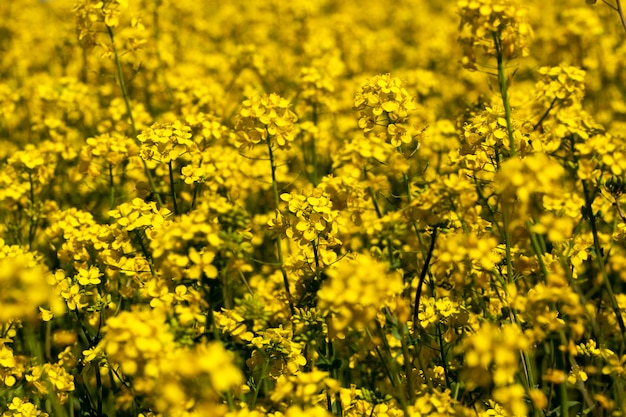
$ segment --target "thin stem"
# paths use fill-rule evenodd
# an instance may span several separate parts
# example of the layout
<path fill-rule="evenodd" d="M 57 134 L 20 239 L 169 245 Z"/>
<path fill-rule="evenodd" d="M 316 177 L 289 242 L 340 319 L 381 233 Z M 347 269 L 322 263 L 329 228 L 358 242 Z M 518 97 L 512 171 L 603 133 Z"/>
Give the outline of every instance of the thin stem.
<path fill-rule="evenodd" d="M 333 342 L 329 337 L 327 340 L 327 357 L 329 362 L 334 362 L 335 358 L 335 354 Z M 335 402 L 337 406 L 338 412 L 340 416 L 343 415 L 343 408 L 339 392 L 337 392 L 335 396 Z M 331 377 L 336 380 L 340 380 L 340 376 L 339 372 L 341 366 L 333 366 L 330 371 L 331 373 Z M 327 391 L 327 398 L 329 411 L 333 414 L 332 407 L 332 402 L 329 394 Z"/>
<path fill-rule="evenodd" d="M 320 278 L 320 262 L 318 246 L 319 244 L 319 237 L 315 240 L 311 241 L 311 243 L 314 255 L 315 269 L 315 276 L 317 281 L 319 282 Z"/>
<path fill-rule="evenodd" d="M 29 228 L 28 239 L 29 249 L 32 249 L 32 244 L 34 239 L 37 222 L 35 218 L 35 201 L 34 188 L 34 184 L 31 171 L 28 173 L 29 179 L 30 206 L 29 221 Z"/>
<path fill-rule="evenodd" d="M 176 196 L 174 180 L 174 176 L 173 172 L 172 161 L 170 160 L 168 164 L 169 171 L 170 191 L 171 197 L 173 202 L 174 214 L 178 216 L 179 213 Z"/>
<path fill-rule="evenodd" d="M 253 394 L 253 396 L 249 407 L 252 411 L 255 408 L 258 397 L 258 395 L 262 385 L 267 373 L 269 365 L 269 360 L 268 358 L 264 358 L 264 362 L 259 380 L 255 387 L 256 388 Z"/>
<path fill-rule="evenodd" d="M 395 263 L 394 258 L 393 251 L 392 242 L 391 238 L 385 239 L 389 258 L 389 262 L 392 269 L 397 269 L 398 265 Z M 378 219 L 382 219 L 383 215 L 379 205 L 377 201 L 372 187 L 368 185 L 367 190 L 372 200 Z M 365 167 L 363 172 L 366 173 Z"/>
<path fill-rule="evenodd" d="M 537 122 L 533 126 L 533 131 L 537 130 L 539 127 L 547 117 L 553 108 L 557 101 L 557 98 L 555 97 L 550 104 L 548 108 Z"/>
<path fill-rule="evenodd" d="M 626 216 L 623 211 L 620 205 L 618 196 L 614 196 L 615 204 L 619 217 L 621 218 L 623 222 L 626 222 Z"/>
<path fill-rule="evenodd" d="M 441 329 L 441 323 L 438 321 L 436 325 L 436 331 L 439 344 L 439 348 L 442 365 L 444 372 L 444 378 L 446 382 L 446 387 L 450 387 L 448 363 L 444 349 L 444 342 L 443 335 Z"/>
<path fill-rule="evenodd" d="M 288 301 L 290 312 L 292 316 L 295 314 L 295 310 L 290 290 L 288 278 L 284 265 L 281 243 L 280 237 L 278 237 L 276 241 L 276 248 L 278 260 Z M 278 188 L 276 178 L 276 165 L 272 147 L 269 137 L 266 142 L 268 149 L 271 166 L 272 184 L 273 194 L 276 213 L 276 217 L 278 217 L 279 203 Z"/>
<path fill-rule="evenodd" d="M 619 14 L 622 25 L 626 31 L 626 18 L 624 14 L 624 11 L 622 7 L 621 2 L 620 0 L 616 0 L 616 6 L 618 14 Z"/>
<path fill-rule="evenodd" d="M 577 375 L 576 380 L 576 384 L 583 396 L 583 398 L 588 407 L 590 411 L 596 408 L 597 405 L 590 395 L 585 386 L 583 381 Z M 570 342 L 568 338 L 562 329 L 559 333 L 562 346 L 567 346 Z M 575 369 L 581 369 L 577 362 L 574 356 L 569 352 L 568 357 L 569 361 Z M 565 350 L 562 350 L 563 360 L 565 364 Z M 566 385 L 565 383 L 561 385 Z"/>
<path fill-rule="evenodd" d="M 505 117 L 510 146 L 510 156 L 515 156 L 516 152 L 511 119 L 511 110 L 508 95 L 508 86 L 505 72 L 504 59 L 501 40 L 501 35 L 499 32 L 493 34 L 496 49 L 496 53 L 498 72 L 498 79 L 500 90 L 502 100 L 505 112 Z"/>
<path fill-rule="evenodd" d="M 570 402 L 567 390 L 567 384 L 561 382 L 559 391 L 560 397 L 560 416 L 570 416 L 569 410 L 569 406 Z M 561 350 L 561 359 L 563 363 L 563 368 L 565 368 L 565 353 Z"/>
<path fill-rule="evenodd" d="M 366 326 L 365 329 L 366 333 L 372 343 L 374 344 L 375 350 L 380 359 L 383 366 L 392 386 L 395 387 L 400 384 L 400 380 L 396 381 L 387 364 L 385 359 L 380 351 L 371 334 L 368 328 Z M 398 398 L 401 408 L 404 412 L 404 415 L 409 415 L 408 412 L 406 393 L 402 390 L 398 390 L 399 393 Z M 395 372 L 395 377 L 399 379 L 399 375 Z"/>
<path fill-rule="evenodd" d="M 108 165 L 109 177 L 110 188 L 109 201 L 109 205 L 112 210 L 115 206 L 115 189 L 113 172 L 112 165 L 110 164 Z"/>
<path fill-rule="evenodd" d="M 146 259 L 152 276 L 154 276 L 155 275 L 152 263 L 153 263 L 152 259 L 144 242 L 143 237 L 139 229 L 134 229 L 136 239 L 138 242 L 142 253 Z M 144 233 L 145 235 L 145 230 Z"/>
<path fill-rule="evenodd" d="M 413 337 L 416 338 L 417 336 L 417 329 L 419 310 L 420 301 L 422 290 L 423 284 L 427 275 L 429 267 L 430 262 L 434 251 L 437 235 L 438 230 L 436 226 L 433 228 L 433 232 L 431 236 L 431 240 L 428 252 L 419 278 L 418 285 L 416 291 L 414 303 L 413 320 Z"/>
<path fill-rule="evenodd" d="M 133 138 L 138 141 L 135 121 L 133 116 L 132 109 L 128 92 L 124 78 L 120 58 L 117 49 L 113 32 L 111 27 L 107 25 L 107 32 L 111 41 L 114 54 L 118 80 L 122 93 L 129 121 L 131 126 Z M 156 190 L 154 180 L 146 162 L 142 159 L 143 167 L 149 182 L 150 187 L 155 195 L 159 207 L 164 206 L 160 195 Z"/>
<path fill-rule="evenodd" d="M 312 109 L 311 112 L 311 120 L 316 129 L 310 133 L 309 140 L 305 140 L 306 135 L 302 135 L 302 143 L 303 159 L 307 178 L 314 186 L 318 185 L 317 149 L 316 145 L 317 139 L 316 135 L 319 117 L 318 110 L 318 104 L 314 101 L 310 103 Z"/>
<path fill-rule="evenodd" d="M 619 326 L 622 343 L 622 351 L 626 346 L 626 327 L 618 304 L 607 274 L 598 233 L 596 221 L 596 218 L 593 212 L 593 198 L 590 193 L 587 180 L 582 180 L 583 192 L 585 201 L 585 205 L 590 226 L 591 226 L 597 262 L 602 276 L 602 283 L 611 303 L 612 308 L 616 316 L 617 322 Z"/>
<path fill-rule="evenodd" d="M 117 71 L 118 80 L 120 87 L 122 91 L 123 97 L 127 111 L 127 115 L 129 119 L 131 125 L 133 137 L 137 136 L 136 126 L 133 115 L 132 111 L 129 97 L 126 85 L 124 78 L 120 60 L 115 41 L 113 32 L 111 26 L 106 26 L 109 37 L 111 41 L 114 54 L 116 67 Z"/>
<path fill-rule="evenodd" d="M 409 348 L 407 340 L 406 326 L 402 325 L 401 342 L 402 352 L 404 359 L 404 364 L 407 383 L 408 399 L 410 403 L 414 403 L 416 394 L 415 386 L 413 378 L 413 362 L 409 352 Z"/>
<path fill-rule="evenodd" d="M 101 376 L 99 367 L 96 363 L 95 370 L 96 383 L 97 401 L 97 415 L 98 417 L 102 417 L 103 415 L 102 411 L 103 407 L 103 388 Z"/>
<path fill-rule="evenodd" d="M 200 183 L 196 183 L 194 187 L 192 200 L 191 205 L 191 210 L 193 210 L 195 209 L 198 197 L 200 195 L 200 191 L 202 187 L 202 183 L 198 182 Z"/>
<path fill-rule="evenodd" d="M 506 266 L 507 272 L 507 284 L 513 282 L 513 269 L 512 265 L 511 242 L 511 234 L 509 228 L 509 211 L 506 205 L 502 207 L 503 225 L 503 230 L 502 230 L 505 243 Z"/>
<path fill-rule="evenodd" d="M 368 337 L 374 346 L 374 348 L 377 354 L 380 359 L 386 374 L 393 388 L 397 387 L 396 386 L 396 382 L 391 371 L 390 370 L 384 357 L 378 346 L 378 345 L 374 340 L 371 334 L 371 333 L 367 327 L 365 327 L 366 335 L 367 333 Z"/>
<path fill-rule="evenodd" d="M 46 360 L 51 363 L 52 362 L 51 347 L 51 343 L 52 337 L 51 333 L 52 325 L 51 321 L 47 321 L 46 323 L 45 321 L 45 331 L 44 352 Z"/>

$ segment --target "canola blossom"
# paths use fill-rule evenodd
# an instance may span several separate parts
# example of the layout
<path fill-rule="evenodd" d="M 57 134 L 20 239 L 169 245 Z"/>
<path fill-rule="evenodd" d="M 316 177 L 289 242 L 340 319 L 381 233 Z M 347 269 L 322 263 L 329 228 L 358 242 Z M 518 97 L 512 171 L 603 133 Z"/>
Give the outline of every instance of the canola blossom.
<path fill-rule="evenodd" d="M 626 405 L 626 168 L 626 21 L 621 1 L 399 0 L 393 2 L 320 0 L 199 2 L 194 0 L 24 0 L 0 1 L 0 416 L 218 417 L 623 416 Z"/>

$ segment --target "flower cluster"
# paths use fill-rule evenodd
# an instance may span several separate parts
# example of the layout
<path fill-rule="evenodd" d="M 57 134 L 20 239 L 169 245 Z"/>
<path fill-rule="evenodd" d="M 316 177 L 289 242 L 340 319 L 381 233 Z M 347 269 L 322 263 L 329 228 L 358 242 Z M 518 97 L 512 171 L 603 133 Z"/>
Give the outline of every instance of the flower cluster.
<path fill-rule="evenodd" d="M 464 356 L 463 379 L 470 389 L 494 386 L 494 397 L 511 415 L 526 415 L 527 409 L 524 399 L 524 387 L 515 383 L 515 377 L 518 367 L 518 358 L 521 351 L 528 348 L 528 342 L 519 327 L 513 324 L 503 325 L 500 329 L 489 323 L 483 323 L 477 331 L 464 341 L 462 348 Z"/>
<path fill-rule="evenodd" d="M 20 247 L 5 245 L 4 241 L 0 240 L 0 298 L 3 307 L 0 312 L 0 322 L 6 325 L 16 320 L 36 320 L 40 313 L 38 307 L 42 305 L 49 305 L 58 313 L 62 313 L 64 309 L 61 301 L 53 290 L 54 281 L 50 272 L 39 260 L 36 256 Z"/>
<path fill-rule="evenodd" d="M 560 191 L 554 184 L 561 184 L 565 173 L 564 168 L 554 159 L 543 153 L 535 153 L 523 159 L 511 158 L 502 164 L 501 171 L 497 173 L 494 180 L 497 186 L 497 190 L 505 201 L 515 201 L 520 214 L 520 221 L 524 221 L 528 212 L 533 214 L 540 208 L 538 198 L 543 195 L 554 196 Z"/>
<path fill-rule="evenodd" d="M 141 144 L 140 149 L 140 155 L 146 161 L 155 161 L 162 164 L 168 164 L 184 156 L 187 158 L 198 151 L 196 143 L 192 140 L 191 127 L 178 120 L 172 123 L 156 123 L 138 135 L 137 138 Z"/>
<path fill-rule="evenodd" d="M 558 100 L 560 106 L 567 107 L 581 103 L 585 94 L 585 71 L 577 67 L 565 66 L 560 66 L 556 67 L 545 67 L 539 68 L 538 72 L 542 75 L 542 79 L 538 81 L 535 87 L 538 101 L 542 101 L 547 103 L 551 103 Z"/>
<path fill-rule="evenodd" d="M 477 49 L 492 57 L 501 54 L 504 58 L 509 59 L 519 56 L 529 56 L 529 39 L 532 33 L 530 26 L 527 22 L 526 11 L 516 0 L 459 0 L 457 6 L 461 17 L 459 41 L 464 51 L 462 63 L 466 68 L 476 69 L 477 55 Z"/>
<path fill-rule="evenodd" d="M 218 270 L 214 263 L 215 257 L 222 241 L 219 235 L 220 226 L 215 217 L 209 216 L 205 206 L 204 210 L 200 208 L 179 218 L 166 221 L 161 228 L 153 230 L 148 233 L 154 261 L 156 266 L 171 279 L 177 281 L 186 278 L 200 280 L 205 278 L 214 279 L 218 276 Z"/>
<path fill-rule="evenodd" d="M 328 393 L 332 395 L 339 391 L 339 385 L 338 381 L 331 379 L 327 372 L 319 371 L 313 371 L 311 372 L 302 372 L 288 376 L 282 375 L 278 377 L 275 391 L 271 395 L 272 400 L 278 402 L 290 397 L 295 393 L 295 397 L 304 404 L 310 405 L 314 405 L 325 399 L 325 395 L 319 395 L 322 393 Z"/>
<path fill-rule="evenodd" d="M 32 385 L 39 395 L 45 395 L 50 393 L 50 390 L 54 391 L 60 404 L 66 403 L 71 392 L 75 390 L 74 378 L 64 367 L 59 364 L 53 364 L 48 363 L 41 365 L 37 365 L 30 368 L 28 373 L 25 377 L 25 380 Z"/>
<path fill-rule="evenodd" d="M 129 158 L 139 154 L 139 148 L 134 140 L 115 132 L 111 134 L 106 133 L 90 138 L 86 139 L 86 145 L 81 149 L 80 156 L 81 163 L 80 170 L 94 177 L 100 176 L 103 168 L 97 161 L 106 163 L 105 169 L 116 167 L 121 165 Z"/>
<path fill-rule="evenodd" d="M 395 271 L 389 272 L 384 264 L 365 254 L 354 258 L 343 258 L 332 266 L 327 273 L 329 277 L 318 293 L 319 300 L 318 305 L 319 310 L 330 312 L 329 321 L 329 331 L 335 337 L 343 338 L 348 328 L 356 328 L 368 326 L 386 304 L 390 298 L 402 291 L 403 287 L 402 279 L 399 273 Z"/>
<path fill-rule="evenodd" d="M 332 108 L 332 95 L 335 91 L 335 87 L 332 78 L 315 67 L 306 67 L 301 70 L 299 79 L 301 91 L 300 96 L 302 100 L 315 106 L 324 106 Z M 314 111 L 319 111 L 322 109 L 317 109 Z"/>
<path fill-rule="evenodd" d="M 383 140 L 388 142 L 395 147 L 414 142 L 417 135 L 409 124 L 409 113 L 416 108 L 415 100 L 409 93 L 400 79 L 389 74 L 375 76 L 365 81 L 357 92 L 354 99 L 354 108 L 358 115 L 358 126 L 366 133 L 374 131 L 383 136 Z M 383 132 L 378 132 L 382 126 Z"/>
<path fill-rule="evenodd" d="M 320 188 L 316 188 L 305 194 L 300 194 L 293 192 L 289 194 L 286 193 L 281 195 L 281 199 L 288 203 L 288 209 L 296 218 L 285 231 L 286 237 L 297 241 L 304 244 L 314 241 L 318 243 L 320 238 L 324 239 L 332 246 L 342 243 L 336 240 L 335 236 L 337 231 L 335 220 L 338 215 L 338 211 L 334 207 L 329 195 Z"/>
<path fill-rule="evenodd" d="M 462 146 L 461 150 L 463 165 L 467 168 L 477 172 L 488 170 L 492 161 L 504 157 L 503 153 L 508 151 L 509 144 L 507 126 L 504 111 L 501 107 L 494 106 L 475 113 L 463 126 Z M 532 127 L 525 125 L 514 126 L 513 137 L 516 149 L 526 152 L 529 148 L 529 135 Z"/>
<path fill-rule="evenodd" d="M 171 213 L 166 209 L 158 209 L 154 202 L 147 202 L 140 198 L 135 198 L 129 203 L 123 203 L 116 208 L 109 211 L 109 215 L 114 221 L 118 225 L 125 230 L 129 232 L 137 230 L 144 230 L 148 228 L 153 229 L 158 229 L 162 227 L 167 218 Z"/>
<path fill-rule="evenodd" d="M 490 283 L 490 273 L 502 260 L 502 253 L 495 238 L 487 236 L 479 236 L 473 233 L 449 233 L 439 239 L 435 248 L 434 253 L 439 261 L 433 265 L 433 273 L 437 281 L 460 284 L 469 283 L 478 287 L 488 287 Z"/>
<path fill-rule="evenodd" d="M 177 346 L 173 334 L 165 321 L 166 317 L 163 311 L 155 309 L 131 312 L 125 312 L 107 321 L 104 337 L 96 349 L 104 352 L 113 367 L 118 366 L 125 376 L 133 378 L 135 395 L 147 395 L 156 408 L 163 412 L 167 412 L 189 402 L 190 395 L 203 406 L 213 408 L 220 393 L 239 386 L 243 383 L 243 378 L 238 368 L 232 364 L 232 356 L 218 343 L 199 345 L 192 350 Z M 164 385 L 159 381 L 168 381 Z"/>
<path fill-rule="evenodd" d="M 36 405 L 26 400 L 22 399 L 18 397 L 14 397 L 11 402 L 11 403 L 7 405 L 8 410 L 1 415 L 4 417 L 48 417 L 49 414 L 41 411 Z"/>
<path fill-rule="evenodd" d="M 290 102 L 277 94 L 273 93 L 269 95 L 257 95 L 247 99 L 242 104 L 236 124 L 236 128 L 238 135 L 238 146 L 241 148 L 253 148 L 256 144 L 268 142 L 280 148 L 289 148 L 291 143 L 295 140 L 297 131 L 295 123 L 298 120 L 296 114 L 290 110 Z"/>
<path fill-rule="evenodd" d="M 108 319 L 106 327 L 106 334 L 101 343 L 101 349 L 106 353 L 109 360 L 120 365 L 121 371 L 127 376 L 149 376 L 158 371 L 158 365 L 154 362 L 174 348 L 174 335 L 168 331 L 164 314 L 156 309 L 135 312 L 124 312 L 115 317 Z"/>
<path fill-rule="evenodd" d="M 246 362 L 249 367 L 254 370 L 261 370 L 266 367 L 268 375 L 277 378 L 282 375 L 288 375 L 297 374 L 307 362 L 306 358 L 303 355 L 304 344 L 296 342 L 290 339 L 290 330 L 280 328 L 270 328 L 264 331 L 259 331 L 257 336 L 250 341 L 250 346 L 254 348 L 250 357 Z"/>
<path fill-rule="evenodd" d="M 452 394 L 449 390 L 441 391 L 436 390 L 432 393 L 424 392 L 416 401 L 413 405 L 409 406 L 409 415 L 414 416 L 435 416 L 439 417 L 455 415 L 460 416 L 468 414 L 469 410 L 459 404 L 451 395 Z"/>

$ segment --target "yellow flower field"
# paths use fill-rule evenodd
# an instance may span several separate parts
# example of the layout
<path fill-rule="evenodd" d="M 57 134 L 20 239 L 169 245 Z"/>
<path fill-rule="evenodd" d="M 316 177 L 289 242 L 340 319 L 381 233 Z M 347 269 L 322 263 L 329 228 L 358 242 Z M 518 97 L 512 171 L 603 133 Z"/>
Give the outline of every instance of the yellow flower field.
<path fill-rule="evenodd" d="M 545 0 L 397 0 L 392 2 L 345 0 L 20 0 L 0 4 L 0 416 L 180 417 L 622 416 L 626 406 L 626 14 L 620 1 Z"/>

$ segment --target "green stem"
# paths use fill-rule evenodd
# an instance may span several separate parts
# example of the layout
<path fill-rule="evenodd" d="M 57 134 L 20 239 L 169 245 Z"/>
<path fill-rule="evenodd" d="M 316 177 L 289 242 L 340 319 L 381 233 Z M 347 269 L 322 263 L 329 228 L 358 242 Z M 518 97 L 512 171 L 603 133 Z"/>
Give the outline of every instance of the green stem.
<path fill-rule="evenodd" d="M 412 369 L 413 371 L 413 359 L 410 355 L 407 339 L 406 326 L 402 325 L 401 326 L 402 331 L 401 336 L 401 342 L 402 352 L 404 359 L 404 364 L 407 383 L 408 399 L 411 404 L 415 402 L 416 392 Z"/>
<path fill-rule="evenodd" d="M 168 164 L 169 171 L 170 191 L 171 197 L 173 202 L 174 214 L 178 216 L 179 212 L 177 202 L 175 189 L 174 176 L 172 164 L 172 163 L 171 159 Z"/>
<path fill-rule="evenodd" d="M 534 233 L 530 232 L 531 243 L 532 246 L 539 263 L 541 271 L 545 279 L 549 274 L 542 255 L 542 241 L 541 237 Z M 583 381 L 577 380 L 577 384 L 583 394 L 586 404 L 593 409 L 596 405 L 587 391 L 584 385 Z M 527 367 L 527 375 L 529 386 L 534 388 L 534 378 L 531 366 Z M 559 333 L 562 346 L 567 346 L 569 342 L 565 332 L 561 329 Z M 569 359 L 572 364 L 577 367 L 578 366 L 573 355 L 569 354 Z M 526 356 L 521 359 L 525 360 L 524 364 L 528 363 L 528 356 L 524 354 Z M 567 397 L 567 393 L 566 390 L 561 392 L 561 396 Z M 552 304 L 552 308 L 556 311 L 558 306 Z M 527 224 L 530 231 L 531 225 L 529 221 Z M 565 364 L 565 356 L 562 354 L 563 360 Z"/>
<path fill-rule="evenodd" d="M 399 378 L 398 372 L 392 373 L 387 364 L 386 360 L 383 356 L 373 338 L 368 328 L 365 327 L 366 334 L 375 347 L 375 350 L 380 359 L 382 364 L 389 379 L 391 383 L 392 387 L 396 387 L 401 383 L 396 378 Z M 408 406 L 406 397 L 406 393 L 402 390 L 398 390 L 398 399 L 400 403 L 401 408 L 405 415 L 409 415 L 408 412 Z M 396 377 L 394 379 L 394 373 Z"/>
<path fill-rule="evenodd" d="M 264 358 L 264 362 L 258 382 L 258 383 L 255 384 L 255 388 L 256 388 L 253 394 L 249 408 L 250 410 L 254 410 L 255 407 L 257 402 L 258 396 L 260 390 L 267 373 L 269 365 L 269 360 L 268 358 Z"/>
<path fill-rule="evenodd" d="M 395 262 L 394 258 L 392 242 L 391 238 L 385 239 L 387 253 L 388 251 L 389 262 L 392 269 L 397 269 L 398 266 Z M 383 215 L 379 205 L 377 201 L 373 190 L 371 186 L 367 186 L 367 190 L 371 198 L 378 218 L 381 219 Z M 364 174 L 366 171 L 364 167 Z"/>
<path fill-rule="evenodd" d="M 233 396 L 231 390 L 230 390 L 226 392 L 226 398 L 230 413 L 231 412 L 235 412 L 236 408 L 233 400 Z"/>
<path fill-rule="evenodd" d="M 46 323 L 45 321 L 45 334 L 44 349 L 45 357 L 48 362 L 52 363 L 51 346 L 51 341 L 52 337 L 51 333 L 52 325 L 51 321 L 47 321 Z"/>
<path fill-rule="evenodd" d="M 550 104 L 548 108 L 540 118 L 537 123 L 536 122 L 533 126 L 533 131 L 537 130 L 538 129 L 554 107 L 558 99 L 555 97 Z"/>
<path fill-rule="evenodd" d="M 131 126 L 133 138 L 138 141 L 135 121 L 133 116 L 132 109 L 128 92 L 124 78 L 120 58 L 117 49 L 113 32 L 111 26 L 106 26 L 109 37 L 110 38 L 114 54 L 118 80 L 122 93 L 129 121 Z M 143 167 L 149 182 L 150 187 L 156 198 L 158 206 L 160 207 L 164 206 L 160 195 L 157 191 L 154 180 L 146 162 L 142 159 Z"/>
<path fill-rule="evenodd" d="M 448 363 L 444 349 L 444 344 L 443 335 L 441 329 L 441 323 L 438 321 L 436 325 L 437 339 L 438 337 L 440 356 L 441 360 L 444 371 L 444 377 L 447 387 L 450 387 L 449 370 Z"/>
<path fill-rule="evenodd" d="M 120 60 L 115 41 L 113 32 L 111 26 L 107 26 L 107 32 L 111 41 L 112 46 L 114 54 L 115 61 L 118 81 L 121 89 L 127 112 L 128 117 L 131 125 L 133 137 L 137 136 L 136 126 L 133 115 L 130 102 L 129 96 L 124 78 Z"/>
<path fill-rule="evenodd" d="M 387 376 L 391 384 L 394 389 L 396 386 L 396 382 L 384 356 L 383 355 L 378 346 L 375 342 L 371 334 L 371 333 L 367 327 L 365 327 L 366 334 L 374 346 L 374 348 L 379 358 Z"/>
<path fill-rule="evenodd" d="M 283 256 L 280 237 L 278 237 L 276 241 L 276 248 L 278 260 L 288 301 L 290 312 L 292 316 L 295 314 L 295 310 L 289 285 L 288 277 L 284 265 Z M 278 216 L 279 202 L 278 187 L 276 177 L 276 165 L 270 138 L 266 141 L 271 165 L 272 186 L 276 216 Z"/>
<path fill-rule="evenodd" d="M 318 248 L 319 242 L 319 237 L 315 240 L 311 241 L 313 251 L 314 255 L 315 269 L 315 273 L 316 281 L 319 283 L 321 277 L 320 274 L 320 261 Z"/>
<path fill-rule="evenodd" d="M 109 173 L 110 192 L 109 195 L 109 205 L 112 210 L 115 206 L 115 189 L 113 171 L 112 166 L 110 163 L 108 167 Z"/>
<path fill-rule="evenodd" d="M 202 183 L 196 183 L 194 187 L 193 195 L 191 205 L 191 210 L 193 210 L 195 209 L 198 196 L 199 196 L 202 185 Z"/>
<path fill-rule="evenodd" d="M 621 351 L 623 351 L 626 346 L 626 326 L 622 317 L 619 305 L 618 304 L 607 273 L 598 233 L 595 214 L 593 212 L 593 199 L 589 189 L 587 180 L 583 180 L 582 183 L 586 209 L 589 221 L 592 231 L 597 262 L 602 276 L 602 283 L 608 296 L 619 326 L 622 343 Z"/>
<path fill-rule="evenodd" d="M 496 52 L 498 75 L 498 81 L 502 100 L 505 112 L 505 118 L 507 126 L 507 130 L 510 146 L 510 156 L 515 156 L 516 152 L 511 119 L 511 110 L 508 95 L 508 85 L 505 71 L 503 50 L 502 49 L 501 33 L 498 32 L 493 34 Z"/>
<path fill-rule="evenodd" d="M 417 335 L 419 308 L 423 284 L 428 273 L 429 266 L 434 250 L 436 242 L 438 228 L 434 227 L 428 252 L 419 278 L 418 285 L 416 291 L 414 303 L 413 320 L 413 337 L 417 339 Z"/>
<path fill-rule="evenodd" d="M 335 359 L 335 352 L 334 348 L 333 341 L 328 338 L 327 341 L 327 358 L 329 363 L 334 363 Z M 330 373 L 332 378 L 336 380 L 340 381 L 340 370 L 341 366 L 332 366 Z M 343 415 L 343 408 L 339 392 L 337 392 L 335 396 L 335 402 L 337 406 L 338 413 L 340 416 Z M 332 401 L 328 392 L 327 393 L 328 410 L 332 414 L 333 412 L 332 405 Z"/>
<path fill-rule="evenodd" d="M 103 416 L 102 410 L 103 406 L 103 388 L 99 366 L 96 363 L 95 370 L 96 383 L 97 403 L 97 415 L 98 417 Z"/>
<path fill-rule="evenodd" d="M 313 136 L 310 142 L 310 146 L 312 167 L 312 180 L 314 185 L 317 186 L 318 182 L 318 178 L 317 155 L 317 151 L 316 147 L 317 137 Z M 312 103 L 312 115 L 313 123 L 317 132 L 318 120 L 318 112 L 317 103 Z"/>
<path fill-rule="evenodd" d="M 507 270 L 507 284 L 513 282 L 514 275 L 513 270 L 512 264 L 511 243 L 511 233 L 509 229 L 509 214 L 508 205 L 504 205 L 502 209 L 503 223 L 503 230 L 502 230 L 505 243 L 506 268 Z"/>
<path fill-rule="evenodd" d="M 142 253 L 146 259 L 152 276 L 154 276 L 155 275 L 153 267 L 153 262 L 149 252 L 148 251 L 147 247 L 145 246 L 142 234 L 139 229 L 134 229 L 135 236 L 138 243 L 140 247 Z M 143 233 L 145 234 L 145 230 Z"/>
<path fill-rule="evenodd" d="M 569 410 L 569 399 L 567 389 L 567 384 L 563 382 L 559 385 L 560 389 L 560 415 L 563 416 L 568 416 L 570 415 Z M 565 361 L 565 354 L 561 351 L 562 360 Z"/>
<path fill-rule="evenodd" d="M 621 2 L 620 0 L 616 0 L 616 8 L 618 13 L 620 17 L 620 20 L 625 30 L 626 30 L 626 18 L 624 14 L 624 11 L 622 7 Z"/>
<path fill-rule="evenodd" d="M 29 228 L 28 239 L 29 249 L 32 249 L 32 244 L 34 239 L 37 222 L 37 220 L 35 217 L 35 205 L 34 184 L 31 171 L 28 173 L 29 179 L 30 204 L 29 223 Z"/>

